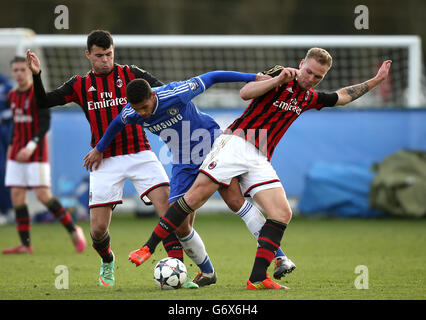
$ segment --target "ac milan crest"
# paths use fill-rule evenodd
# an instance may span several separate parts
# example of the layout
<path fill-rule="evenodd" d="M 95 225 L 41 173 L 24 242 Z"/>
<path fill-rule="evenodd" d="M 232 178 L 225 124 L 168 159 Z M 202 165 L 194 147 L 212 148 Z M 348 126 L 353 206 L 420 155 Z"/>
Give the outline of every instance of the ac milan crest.
<path fill-rule="evenodd" d="M 214 161 L 212 162 L 208 165 L 208 169 L 211 170 L 215 168 L 217 164 L 217 163 L 218 162 Z"/>
<path fill-rule="evenodd" d="M 304 99 L 304 101 L 308 100 L 310 92 L 308 90 L 305 94 Z"/>
<path fill-rule="evenodd" d="M 123 82 L 119 77 L 116 82 L 117 87 L 120 88 L 123 86 Z"/>

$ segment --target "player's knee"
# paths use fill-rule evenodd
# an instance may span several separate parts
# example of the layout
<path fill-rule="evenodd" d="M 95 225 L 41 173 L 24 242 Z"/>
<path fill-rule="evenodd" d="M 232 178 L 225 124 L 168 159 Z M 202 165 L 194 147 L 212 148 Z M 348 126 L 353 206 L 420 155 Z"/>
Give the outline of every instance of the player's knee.
<path fill-rule="evenodd" d="M 26 192 L 23 190 L 15 188 L 12 188 L 11 193 L 11 200 L 14 207 L 16 207 L 24 205 L 26 201 Z"/>
<path fill-rule="evenodd" d="M 227 198 L 225 202 L 230 210 L 234 212 L 238 212 L 240 210 L 244 203 L 244 198 L 236 197 L 229 197 L 231 198 Z"/>
<path fill-rule="evenodd" d="M 99 224 L 95 226 L 91 226 L 91 231 L 90 233 L 92 238 L 95 239 L 100 239 L 105 235 L 108 230 L 108 226 L 107 225 Z"/>
<path fill-rule="evenodd" d="M 103 236 L 108 230 L 109 222 L 104 219 L 92 219 L 91 222 L 91 232 L 93 236 L 95 236 L 96 239 Z"/>
<path fill-rule="evenodd" d="M 292 212 L 291 207 L 288 211 L 287 216 L 287 220 L 288 218 L 287 224 L 291 221 L 292 217 Z"/>
<path fill-rule="evenodd" d="M 36 194 L 37 199 L 42 203 L 46 205 L 52 198 L 52 195 L 48 189 L 44 188 L 43 188 L 41 189 L 40 189 L 35 192 Z"/>
<path fill-rule="evenodd" d="M 279 221 L 288 225 L 291 220 L 292 216 L 292 211 L 290 207 L 291 206 L 282 206 L 284 207 L 279 207 L 274 209 L 269 215 L 268 213 L 268 218 Z"/>
<path fill-rule="evenodd" d="M 108 221 L 103 220 L 105 219 L 100 219 L 91 217 L 90 228 L 90 232 L 93 239 L 101 239 L 105 234 L 108 230 L 109 225 Z"/>
<path fill-rule="evenodd" d="M 286 223 L 287 224 L 291 221 L 292 215 L 292 211 L 290 207 L 289 206 L 287 207 L 282 208 L 280 215 L 282 218 L 282 222 Z"/>
<path fill-rule="evenodd" d="M 185 195 L 184 198 L 187 204 L 194 210 L 196 210 L 202 206 L 213 194 L 218 188 L 216 184 L 210 180 L 211 181 L 202 180 L 204 181 L 196 181 L 196 182 Z"/>

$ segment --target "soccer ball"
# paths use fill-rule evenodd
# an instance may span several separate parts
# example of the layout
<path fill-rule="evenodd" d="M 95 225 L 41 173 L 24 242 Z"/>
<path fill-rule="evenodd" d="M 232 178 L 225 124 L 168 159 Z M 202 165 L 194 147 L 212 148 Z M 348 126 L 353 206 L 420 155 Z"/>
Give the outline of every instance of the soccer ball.
<path fill-rule="evenodd" d="M 154 269 L 154 279 L 155 281 L 161 289 L 169 290 L 172 289 L 180 289 L 187 279 L 187 270 L 185 265 L 179 259 L 175 258 L 168 257 L 163 259 L 158 262 Z"/>

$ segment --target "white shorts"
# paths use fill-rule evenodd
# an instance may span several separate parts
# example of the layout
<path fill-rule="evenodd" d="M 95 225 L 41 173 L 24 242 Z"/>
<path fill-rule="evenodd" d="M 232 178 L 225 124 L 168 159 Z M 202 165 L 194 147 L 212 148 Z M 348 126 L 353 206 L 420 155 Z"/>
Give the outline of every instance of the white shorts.
<path fill-rule="evenodd" d="M 240 137 L 235 135 L 221 134 L 215 141 L 211 150 L 203 162 L 200 168 L 200 172 L 204 173 L 217 183 L 227 186 L 229 185 L 233 177 L 239 176 L 239 180 L 242 191 L 245 197 L 249 195 L 252 197 L 259 191 L 278 187 L 283 188 L 281 183 L 275 170 L 265 156 L 252 144 Z"/>
<path fill-rule="evenodd" d="M 98 169 L 94 171 L 90 172 L 89 201 L 89 207 L 97 207 L 112 204 L 117 204 L 122 203 L 122 199 L 124 183 L 126 178 L 131 180 L 136 190 L 140 196 L 142 198 L 152 190 L 160 186 L 169 185 L 169 179 L 162 165 L 154 153 L 149 150 L 136 153 L 111 157 L 103 159 Z"/>
<path fill-rule="evenodd" d="M 51 187 L 50 163 L 42 162 L 20 162 L 12 160 L 8 160 L 7 165 L 5 179 L 5 185 L 8 187 L 23 187 L 27 188 L 42 187 Z"/>

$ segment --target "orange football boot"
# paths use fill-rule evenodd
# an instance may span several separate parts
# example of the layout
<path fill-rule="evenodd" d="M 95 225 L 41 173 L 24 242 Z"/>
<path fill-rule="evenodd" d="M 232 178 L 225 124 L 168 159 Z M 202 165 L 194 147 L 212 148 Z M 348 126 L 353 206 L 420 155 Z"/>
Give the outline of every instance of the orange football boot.
<path fill-rule="evenodd" d="M 129 260 L 137 266 L 139 266 L 151 257 L 151 254 L 148 247 L 146 246 L 144 246 L 137 250 L 133 251 L 129 254 L 128 260 Z"/>
<path fill-rule="evenodd" d="M 270 279 L 268 274 L 267 273 L 266 279 L 260 282 L 251 283 L 248 279 L 246 289 L 251 290 L 271 289 L 285 290 L 289 290 L 289 288 L 285 286 L 279 284 L 275 282 Z"/>

